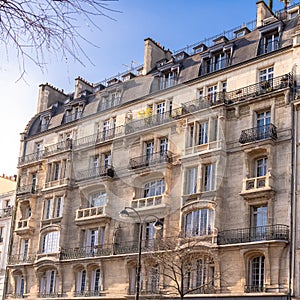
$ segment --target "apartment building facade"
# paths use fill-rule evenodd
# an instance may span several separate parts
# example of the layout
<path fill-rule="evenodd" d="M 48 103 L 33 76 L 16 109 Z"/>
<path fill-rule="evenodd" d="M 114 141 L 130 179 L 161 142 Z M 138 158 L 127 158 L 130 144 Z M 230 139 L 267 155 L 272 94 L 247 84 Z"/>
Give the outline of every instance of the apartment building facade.
<path fill-rule="evenodd" d="M 11 251 L 8 261 L 6 298 L 89 299 L 133 299 L 136 292 L 136 279 L 140 275 L 140 295 L 143 299 L 177 297 L 168 295 L 168 277 L 163 274 L 163 266 L 156 265 L 152 255 L 158 242 L 177 239 L 179 248 L 194 241 L 193 253 L 195 269 L 184 277 L 184 286 L 192 290 L 189 298 L 263 299 L 283 299 L 300 297 L 299 282 L 298 220 L 297 198 L 299 171 L 297 160 L 299 135 L 298 114 L 299 109 L 297 85 L 300 38 L 299 4 L 274 14 L 263 1 L 257 1 L 257 18 L 252 29 L 244 26 L 228 35 L 196 45 L 191 51 L 171 52 L 149 38 L 145 39 L 144 64 L 137 70 L 98 84 L 92 84 L 79 77 L 75 81 L 75 92 L 69 95 L 48 84 L 40 85 L 37 114 L 30 120 L 22 136 L 14 226 Z M 120 219 L 119 212 L 129 206 L 131 222 Z M 160 232 L 154 230 L 152 224 L 158 220 L 164 224 Z M 138 244 L 141 240 L 141 273 L 138 268 Z"/>

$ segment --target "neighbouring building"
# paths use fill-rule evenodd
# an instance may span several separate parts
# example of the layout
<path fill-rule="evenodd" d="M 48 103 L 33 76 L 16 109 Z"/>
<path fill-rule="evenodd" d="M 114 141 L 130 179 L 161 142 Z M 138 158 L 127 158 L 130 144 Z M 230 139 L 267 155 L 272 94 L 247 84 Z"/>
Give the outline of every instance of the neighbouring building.
<path fill-rule="evenodd" d="M 149 256 L 156 242 L 178 237 L 179 248 L 192 239 L 199 247 L 194 249 L 196 269 L 183 279 L 186 287 L 196 287 L 189 298 L 250 299 L 300 299 L 300 213 L 298 205 L 300 178 L 300 137 L 299 94 L 300 32 L 299 3 L 274 14 L 263 1 L 258 1 L 256 20 L 216 38 L 208 39 L 192 48 L 173 53 L 150 38 L 145 39 L 144 66 L 94 85 L 79 77 L 75 81 L 74 93 L 69 94 L 48 84 L 40 84 L 37 113 L 29 122 L 21 138 L 21 151 L 18 166 L 18 184 L 16 192 L 15 219 L 8 262 L 6 298 L 49 299 L 133 299 L 136 287 L 139 229 L 142 228 L 141 288 L 140 299 L 169 298 L 164 293 L 169 279 L 162 275 L 162 266 L 155 265 Z M 119 218 L 119 212 L 126 207 L 131 207 L 130 222 Z M 163 229 L 158 233 L 151 227 L 157 217 L 163 224 Z"/>
<path fill-rule="evenodd" d="M 15 201 L 16 191 L 16 176 L 6 176 L 3 174 L 0 178 L 0 297 L 2 298 L 3 296 L 6 268 L 8 254 L 10 242 L 11 226 L 13 215 L 13 209 Z"/>

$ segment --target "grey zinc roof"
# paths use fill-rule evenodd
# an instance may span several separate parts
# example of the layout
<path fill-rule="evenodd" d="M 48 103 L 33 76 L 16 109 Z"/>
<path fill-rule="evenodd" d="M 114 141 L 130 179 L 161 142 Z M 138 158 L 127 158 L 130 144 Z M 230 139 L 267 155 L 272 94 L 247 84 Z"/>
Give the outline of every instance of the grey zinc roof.
<path fill-rule="evenodd" d="M 182 69 L 180 73 L 178 83 L 182 83 L 187 81 L 198 77 L 201 63 L 201 56 L 200 54 L 196 54 L 191 57 L 189 57 L 182 62 Z"/>

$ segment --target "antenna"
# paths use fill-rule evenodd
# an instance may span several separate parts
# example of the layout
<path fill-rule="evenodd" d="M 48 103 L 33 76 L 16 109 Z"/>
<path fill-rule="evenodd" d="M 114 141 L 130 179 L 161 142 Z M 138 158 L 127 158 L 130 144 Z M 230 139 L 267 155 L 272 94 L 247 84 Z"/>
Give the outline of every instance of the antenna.
<path fill-rule="evenodd" d="M 130 71 L 134 69 L 134 65 L 135 65 L 139 64 L 135 61 L 133 60 L 131 60 L 131 62 L 130 66 L 126 64 L 121 64 L 129 70 L 127 71 Z"/>

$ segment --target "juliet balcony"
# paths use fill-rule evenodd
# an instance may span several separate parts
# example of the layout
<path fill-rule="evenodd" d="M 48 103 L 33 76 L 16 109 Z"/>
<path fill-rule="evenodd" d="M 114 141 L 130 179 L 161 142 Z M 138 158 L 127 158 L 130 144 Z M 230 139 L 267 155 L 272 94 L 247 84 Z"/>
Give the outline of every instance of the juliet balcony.
<path fill-rule="evenodd" d="M 172 161 L 173 153 L 169 151 L 164 151 L 166 152 L 160 152 L 154 153 L 151 155 L 147 155 L 135 157 L 130 159 L 128 168 L 131 169 L 138 169 L 146 167 L 149 167 L 165 163 L 172 163 Z"/>
<path fill-rule="evenodd" d="M 29 218 L 17 221 L 16 224 L 15 232 L 19 235 L 21 235 L 32 234 L 34 230 L 34 222 L 32 217 L 29 217 Z"/>
<path fill-rule="evenodd" d="M 267 125 L 252 128 L 244 130 L 242 130 L 239 140 L 240 143 L 242 144 L 254 142 L 263 140 L 270 139 L 273 141 L 277 140 L 277 130 L 275 125 L 271 124 L 265 124 Z"/>
<path fill-rule="evenodd" d="M 36 254 L 32 253 L 30 254 L 24 254 L 10 255 L 8 258 L 8 265 L 12 265 L 27 264 L 33 264 L 35 260 L 36 256 Z"/>
<path fill-rule="evenodd" d="M 268 241 L 278 241 L 289 242 L 289 227 L 286 225 L 278 224 L 276 225 L 261 226 L 255 227 L 227 230 L 219 232 L 217 238 L 217 245 L 227 245 L 244 243 Z"/>
<path fill-rule="evenodd" d="M 98 168 L 91 168 L 77 171 L 76 174 L 76 181 L 80 181 L 94 179 L 96 178 L 109 179 L 113 178 L 115 174 L 114 170 L 112 166 L 108 165 L 109 166 L 102 166 Z"/>

